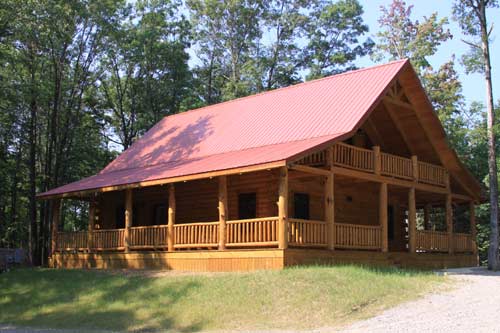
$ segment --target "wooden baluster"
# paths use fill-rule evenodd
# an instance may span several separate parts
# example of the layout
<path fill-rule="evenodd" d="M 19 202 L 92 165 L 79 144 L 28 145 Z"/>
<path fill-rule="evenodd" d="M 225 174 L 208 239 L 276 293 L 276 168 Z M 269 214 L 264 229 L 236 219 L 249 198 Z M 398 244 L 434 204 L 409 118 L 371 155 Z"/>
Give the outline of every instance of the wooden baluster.
<path fill-rule="evenodd" d="M 57 235 L 59 226 L 60 214 L 61 200 L 59 199 L 54 199 L 52 202 L 52 220 L 51 241 L 51 255 L 54 255 L 57 249 Z"/>

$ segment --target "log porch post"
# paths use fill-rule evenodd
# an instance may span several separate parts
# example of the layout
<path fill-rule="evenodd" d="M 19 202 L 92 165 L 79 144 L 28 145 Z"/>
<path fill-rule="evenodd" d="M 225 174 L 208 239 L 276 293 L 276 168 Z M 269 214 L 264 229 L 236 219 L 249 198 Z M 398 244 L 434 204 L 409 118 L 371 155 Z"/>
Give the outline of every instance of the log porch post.
<path fill-rule="evenodd" d="M 453 254 L 454 252 L 453 231 L 453 215 L 452 198 L 451 193 L 447 193 L 449 194 L 446 194 L 446 221 L 448 236 L 448 245 L 449 249 L 448 250 L 449 254 Z"/>
<path fill-rule="evenodd" d="M 176 210 L 175 189 L 174 184 L 169 184 L 168 191 L 168 199 L 167 232 L 167 248 L 169 252 L 175 251 L 174 250 L 175 239 L 174 234 L 175 214 Z"/>
<path fill-rule="evenodd" d="M 381 159 L 380 146 L 374 146 L 372 147 L 374 159 L 374 172 L 376 175 L 380 175 L 381 173 Z"/>
<path fill-rule="evenodd" d="M 51 241 L 51 255 L 55 254 L 55 253 L 57 249 L 57 234 L 59 226 L 60 216 L 61 200 L 59 199 L 54 199 L 52 202 L 52 220 Z"/>
<path fill-rule="evenodd" d="M 279 188 L 278 211 L 278 221 L 279 227 L 278 229 L 279 233 L 278 237 L 279 249 L 286 249 L 288 246 L 288 183 L 288 170 L 286 166 L 280 169 Z"/>
<path fill-rule="evenodd" d="M 379 196 L 379 221 L 381 228 L 381 234 L 382 232 L 381 238 L 382 242 L 381 247 L 382 252 L 388 252 L 388 188 L 387 183 L 380 183 Z"/>
<path fill-rule="evenodd" d="M 95 219 L 96 203 L 93 198 L 89 203 L 88 225 L 88 232 L 87 251 L 90 253 L 93 247 L 93 237 L 92 232 L 93 234 Z"/>
<path fill-rule="evenodd" d="M 133 214 L 133 200 L 132 189 L 126 189 L 125 192 L 125 221 L 124 242 L 125 252 L 129 252 L 130 246 L 130 229 L 132 226 L 133 220 L 132 222 Z"/>
<path fill-rule="evenodd" d="M 220 176 L 219 179 L 218 200 L 219 220 L 219 250 L 226 250 L 226 233 L 227 211 L 227 176 Z"/>
<path fill-rule="evenodd" d="M 335 201 L 334 194 L 334 183 L 333 162 L 333 147 L 332 147 L 326 151 L 326 163 L 330 170 L 330 175 L 326 177 L 324 187 L 324 200 L 325 198 L 324 207 L 325 209 L 324 214 L 325 220 L 327 224 L 327 241 L 329 250 L 334 250 L 336 237 L 335 232 L 335 209 L 334 205 Z"/>
<path fill-rule="evenodd" d="M 413 155 L 412 157 L 411 155 L 412 165 L 412 170 L 413 180 L 416 182 L 418 182 L 419 176 L 418 159 L 419 158 L 415 155 Z"/>
<path fill-rule="evenodd" d="M 410 187 L 408 195 L 408 222 L 409 244 L 409 249 L 410 253 L 416 253 L 416 202 L 415 187 Z"/>
<path fill-rule="evenodd" d="M 475 207 L 474 202 L 470 201 L 469 204 L 470 224 L 471 236 L 473 244 L 472 243 L 473 249 L 473 254 L 477 256 L 477 243 L 476 239 L 477 235 L 476 224 L 475 211 Z"/>

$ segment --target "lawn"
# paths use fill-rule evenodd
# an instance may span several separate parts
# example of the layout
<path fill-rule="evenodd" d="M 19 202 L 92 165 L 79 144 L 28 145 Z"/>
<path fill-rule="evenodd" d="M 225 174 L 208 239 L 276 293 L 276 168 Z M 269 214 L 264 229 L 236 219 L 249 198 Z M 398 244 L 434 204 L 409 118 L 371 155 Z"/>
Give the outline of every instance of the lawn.
<path fill-rule="evenodd" d="M 408 271 L 395 269 L 375 269 L 352 266 L 324 267 L 323 266 L 291 268 L 280 271 L 262 271 L 250 273 L 188 274 L 165 274 L 158 276 L 147 274 L 124 274 L 120 272 L 111 272 L 80 270 L 19 269 L 0 275 L 0 323 L 43 328 L 69 328 L 128 331 L 137 330 L 160 330 L 189 331 L 228 329 L 256 329 L 285 328 L 303 329 L 328 326 L 338 326 L 354 320 L 370 316 L 385 308 L 413 298 L 445 284 L 447 278 L 427 272 Z"/>

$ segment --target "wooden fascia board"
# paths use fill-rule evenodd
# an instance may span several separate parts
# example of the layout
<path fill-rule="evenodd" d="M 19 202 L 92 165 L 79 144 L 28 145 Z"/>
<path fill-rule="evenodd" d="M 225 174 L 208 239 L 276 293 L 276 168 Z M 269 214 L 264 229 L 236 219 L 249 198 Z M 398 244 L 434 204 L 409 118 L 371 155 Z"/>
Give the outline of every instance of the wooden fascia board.
<path fill-rule="evenodd" d="M 45 196 L 38 196 L 37 200 L 46 200 L 58 198 L 76 198 L 81 199 L 84 197 L 92 195 L 96 193 L 101 193 L 115 191 L 161 185 L 172 183 L 189 181 L 215 177 L 226 175 L 231 175 L 273 169 L 286 166 L 286 162 L 282 160 L 279 161 L 243 167 L 208 172 L 190 175 L 153 180 L 133 183 L 99 188 L 51 195 Z"/>

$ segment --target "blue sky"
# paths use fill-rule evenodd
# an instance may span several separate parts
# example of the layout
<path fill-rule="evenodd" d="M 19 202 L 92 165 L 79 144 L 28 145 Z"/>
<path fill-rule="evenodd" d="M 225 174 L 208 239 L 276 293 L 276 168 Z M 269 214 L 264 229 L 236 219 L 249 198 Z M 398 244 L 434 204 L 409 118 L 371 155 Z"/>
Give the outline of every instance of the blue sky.
<path fill-rule="evenodd" d="M 456 58 L 456 67 L 459 72 L 461 81 L 463 85 L 463 93 L 468 103 L 475 101 L 485 102 L 485 83 L 482 75 L 478 74 L 466 74 L 460 62 L 461 55 L 468 51 L 468 47 L 460 40 L 466 38 L 462 33 L 457 23 L 452 18 L 452 5 L 454 1 L 450 0 L 406 0 L 407 5 L 414 4 L 412 15 L 413 19 L 420 19 L 424 16 L 430 16 L 433 12 L 437 12 L 439 17 L 448 17 L 450 22 L 449 29 L 453 35 L 453 39 L 441 45 L 435 55 L 428 60 L 435 69 L 447 61 L 455 54 Z M 489 9 L 488 16 L 489 21 L 494 24 L 494 29 L 492 34 L 493 40 L 491 47 L 493 90 L 495 101 L 500 101 L 500 8 Z M 376 43 L 375 34 L 379 26 L 378 21 L 381 5 L 388 6 L 393 0 L 359 0 L 363 6 L 365 11 L 364 20 L 370 29 L 369 34 Z M 375 64 L 367 57 L 358 61 L 358 66 L 363 67 L 369 66 Z"/>

